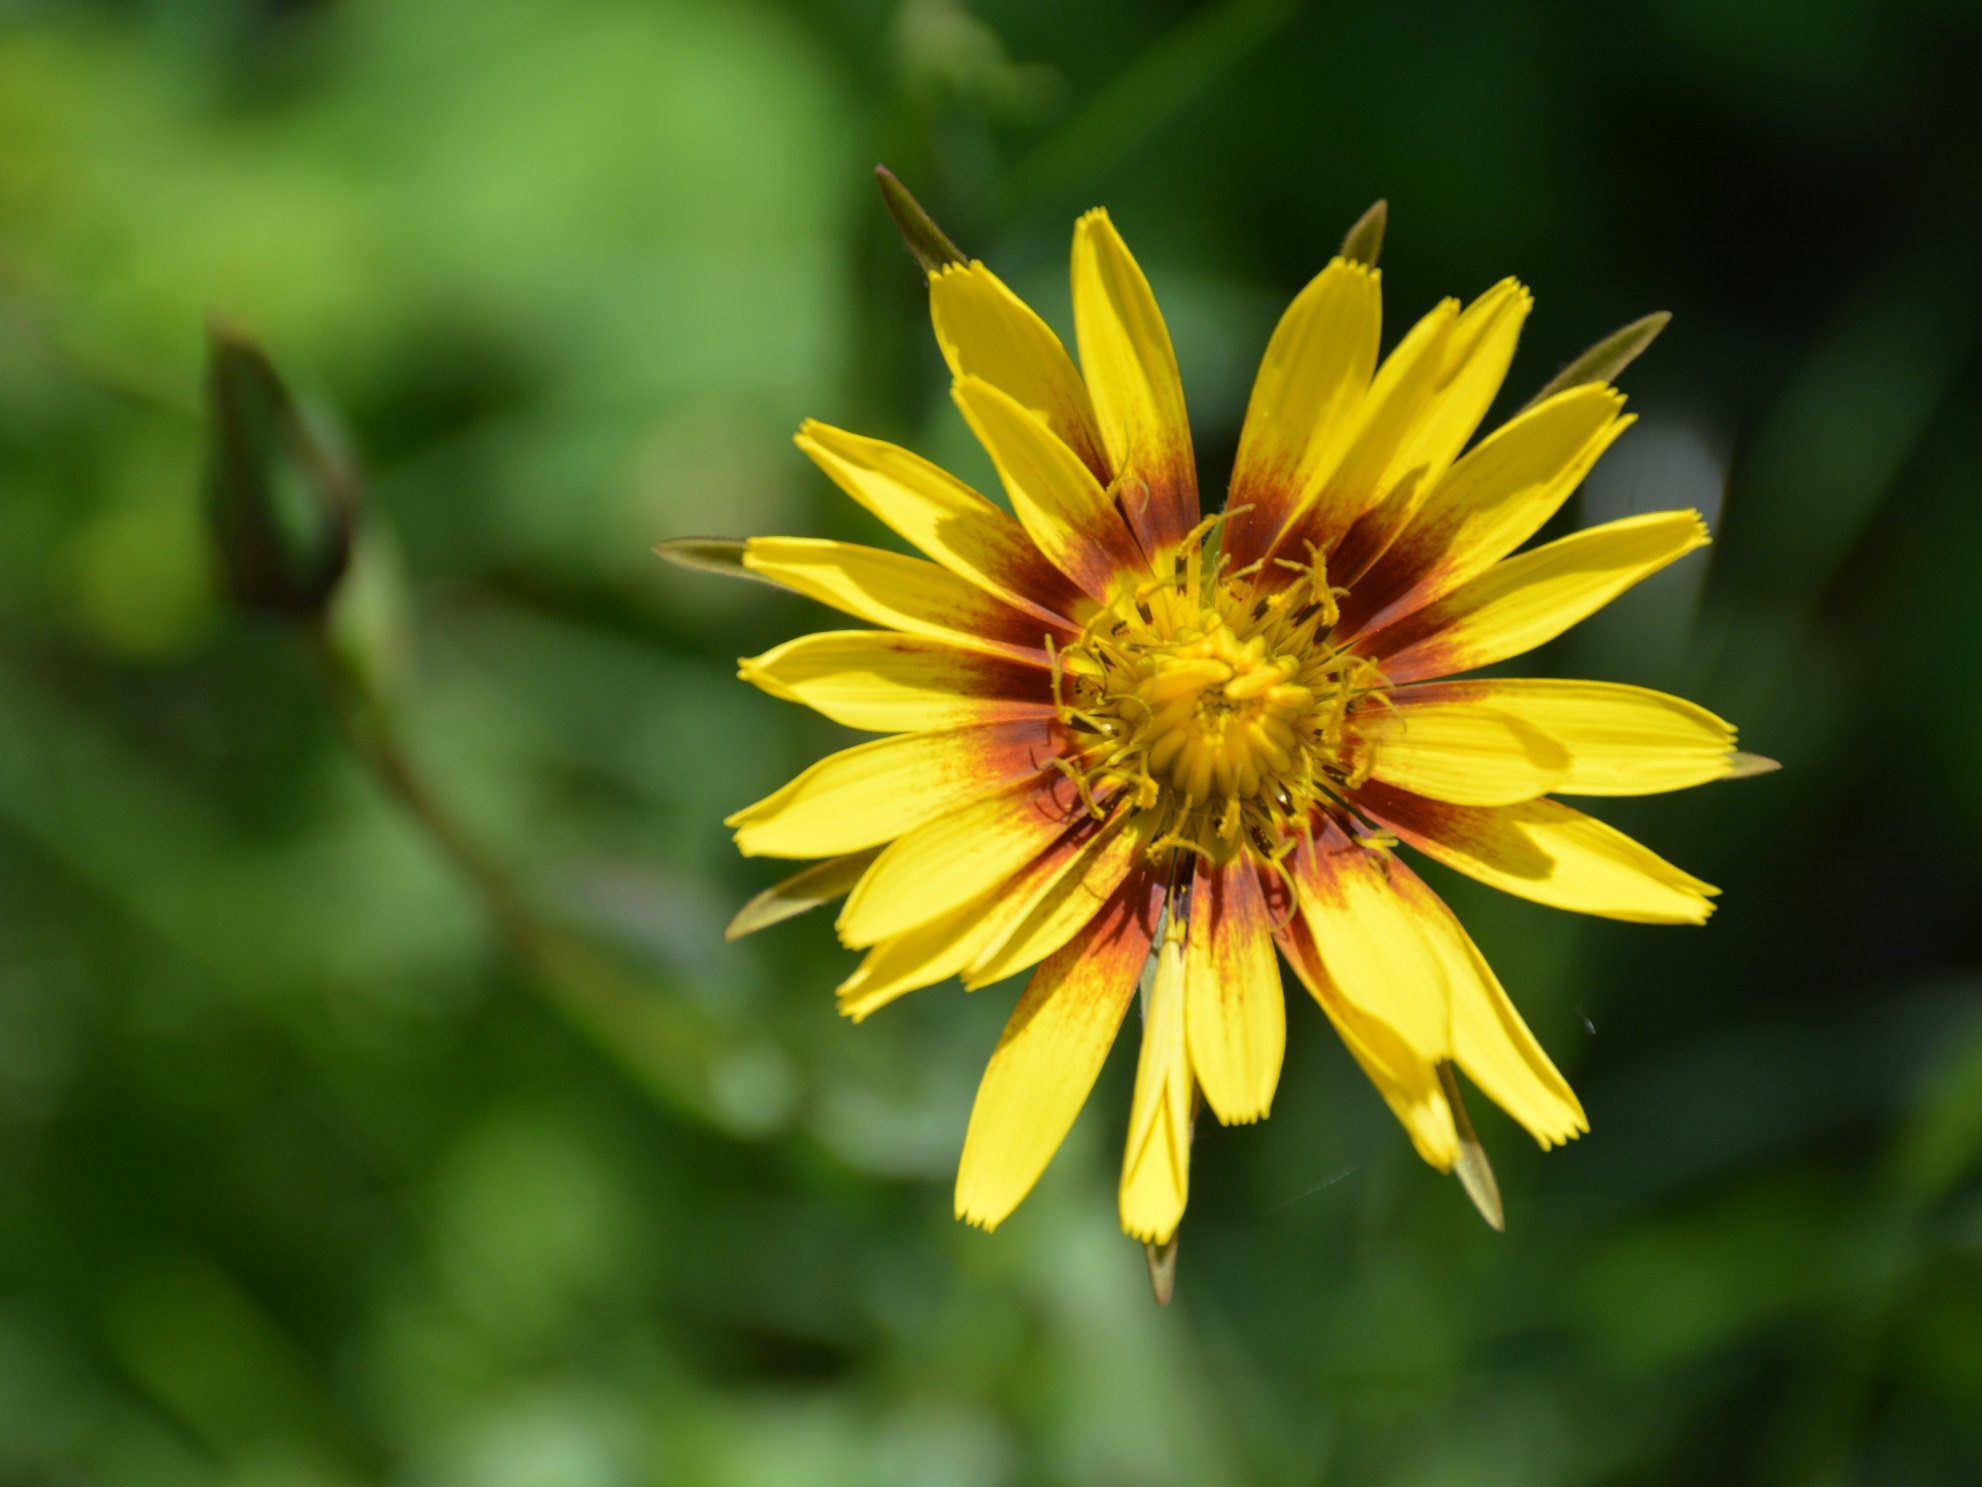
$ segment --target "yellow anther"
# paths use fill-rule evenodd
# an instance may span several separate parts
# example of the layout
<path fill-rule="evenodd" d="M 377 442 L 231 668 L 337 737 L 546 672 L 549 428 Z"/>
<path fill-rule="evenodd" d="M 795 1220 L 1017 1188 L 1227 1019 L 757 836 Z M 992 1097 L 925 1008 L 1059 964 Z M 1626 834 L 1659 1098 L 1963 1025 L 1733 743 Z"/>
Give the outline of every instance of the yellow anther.
<path fill-rule="evenodd" d="M 1230 797 L 1219 819 L 1218 834 L 1221 839 L 1229 842 L 1237 839 L 1242 824 L 1241 803 L 1237 796 Z"/>
<path fill-rule="evenodd" d="M 1268 693 L 1282 686 L 1285 675 L 1278 667 L 1257 665 L 1234 676 L 1224 686 L 1224 695 L 1230 702 L 1242 702 Z"/>
<path fill-rule="evenodd" d="M 1217 659 L 1175 661 L 1162 666 L 1141 690 L 1141 696 L 1153 705 L 1160 705 L 1187 696 L 1192 696 L 1210 687 L 1219 685 L 1232 675 L 1232 667 Z"/>

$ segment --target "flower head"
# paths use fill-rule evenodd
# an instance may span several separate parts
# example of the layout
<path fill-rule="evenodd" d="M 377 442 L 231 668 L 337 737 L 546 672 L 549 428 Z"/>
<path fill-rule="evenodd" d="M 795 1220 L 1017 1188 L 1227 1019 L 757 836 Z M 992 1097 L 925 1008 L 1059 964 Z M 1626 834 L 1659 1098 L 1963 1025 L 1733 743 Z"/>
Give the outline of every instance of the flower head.
<path fill-rule="evenodd" d="M 1400 844 L 1508 892 L 1560 908 L 1632 921 L 1702 923 L 1716 890 L 1555 796 L 1639 795 L 1740 773 L 1732 728 L 1697 705 L 1632 686 L 1561 680 L 1447 679 L 1532 650 L 1708 539 L 1693 511 L 1633 516 L 1521 551 L 1632 419 L 1603 381 L 1563 386 L 1467 447 L 1502 383 L 1531 299 L 1514 281 L 1432 309 L 1380 361 L 1378 272 L 1337 257 L 1298 295 L 1271 339 L 1251 397 L 1224 512 L 1201 517 L 1190 432 L 1171 343 L 1147 282 L 1103 211 L 1079 220 L 1072 257 L 1078 369 L 1052 330 L 981 263 L 941 265 L 929 274 L 933 318 L 958 407 L 996 466 L 1011 513 L 908 450 L 811 422 L 796 442 L 853 499 L 927 557 L 809 538 L 751 538 L 737 554 L 745 570 L 847 612 L 870 627 L 808 635 L 741 663 L 745 680 L 880 738 L 831 756 L 730 820 L 744 853 L 829 860 L 792 881 L 792 905 L 848 892 L 837 930 L 864 957 L 838 995 L 856 1020 L 909 991 L 958 976 L 970 988 L 1033 972 L 984 1076 L 964 1142 L 957 1214 L 990 1229 L 1016 1208 L 1062 1142 L 1142 988 L 1141 1044 L 1119 1196 L 1124 1229 L 1154 1245 L 1173 1237 L 1187 1201 L 1190 1133 L 1201 1103 L 1226 1124 L 1265 1117 L 1280 1077 L 1285 1028 L 1280 959 L 1317 1002 L 1432 1166 L 1453 1171 L 1469 1138 L 1454 1066 L 1547 1147 L 1585 1131 L 1584 1111 L 1452 914 L 1398 853 Z"/>

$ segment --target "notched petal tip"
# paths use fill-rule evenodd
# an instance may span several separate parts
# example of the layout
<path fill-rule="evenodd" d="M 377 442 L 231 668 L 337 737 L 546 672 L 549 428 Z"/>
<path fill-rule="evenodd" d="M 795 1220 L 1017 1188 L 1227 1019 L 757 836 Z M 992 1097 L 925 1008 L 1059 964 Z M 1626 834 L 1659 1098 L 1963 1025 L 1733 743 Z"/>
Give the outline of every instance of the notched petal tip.
<path fill-rule="evenodd" d="M 757 656 L 739 658 L 737 664 L 737 678 L 780 700 L 799 701 L 796 696 L 768 670 L 768 664 L 775 654 L 775 650 Z"/>
<path fill-rule="evenodd" d="M 1539 1148 L 1546 1152 L 1565 1146 L 1579 1139 L 1590 1130 L 1587 1117 L 1578 1103 L 1575 1113 L 1576 1123 L 1548 1133 L 1536 1131 L 1531 1132 Z"/>
<path fill-rule="evenodd" d="M 1160 1247 L 1174 1243 L 1178 1225 L 1173 1225 L 1166 1231 L 1151 1226 L 1134 1224 L 1125 1218 L 1123 1222 L 1123 1231 L 1129 1237 L 1149 1246 Z"/>
<path fill-rule="evenodd" d="M 1533 291 L 1517 277 L 1508 275 L 1497 281 L 1464 308 L 1469 313 L 1484 313 L 1489 310 L 1505 308 L 1518 309 L 1524 313 L 1533 307 Z"/>
<path fill-rule="evenodd" d="M 983 259 L 975 258 L 965 260 L 961 258 L 940 264 L 928 270 L 928 278 L 932 286 L 952 278 L 969 277 L 991 273 Z"/>
<path fill-rule="evenodd" d="M 1220 1125 L 1228 1127 L 1241 1127 L 1255 1125 L 1269 1118 L 1270 1110 L 1264 1106 L 1257 1109 L 1249 1109 L 1227 1114 L 1220 1112 L 1213 1106 L 1213 1113 Z"/>
<path fill-rule="evenodd" d="M 956 1220 L 988 1234 L 995 1232 L 1003 1217 L 994 1217 L 988 1213 L 966 1203 L 960 1197 L 954 1211 Z"/>

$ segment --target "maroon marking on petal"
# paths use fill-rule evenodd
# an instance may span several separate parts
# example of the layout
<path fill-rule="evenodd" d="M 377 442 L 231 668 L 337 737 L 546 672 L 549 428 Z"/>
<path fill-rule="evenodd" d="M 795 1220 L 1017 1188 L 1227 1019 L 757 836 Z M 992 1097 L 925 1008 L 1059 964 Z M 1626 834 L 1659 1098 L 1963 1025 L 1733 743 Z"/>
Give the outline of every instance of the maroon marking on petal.
<path fill-rule="evenodd" d="M 1164 875 L 1146 863 L 1138 863 L 1085 927 L 1043 963 L 1037 976 L 1043 977 L 1055 972 L 1056 965 L 1064 975 L 1067 967 L 1080 966 L 1078 975 L 1099 993 L 1112 986 L 1132 991 L 1149 955 L 1161 913 L 1165 884 Z"/>
<path fill-rule="evenodd" d="M 1268 465 L 1256 460 L 1235 471 L 1225 507 L 1232 514 L 1221 530 L 1223 549 L 1235 567 L 1246 567 L 1273 553 L 1293 512 L 1298 493 L 1294 484 L 1298 471 L 1294 463 L 1283 461 Z"/>
<path fill-rule="evenodd" d="M 1003 562 L 986 562 L 987 575 L 1004 586 L 1014 597 L 1023 599 L 1026 609 L 1036 619 L 1077 632 L 1079 625 L 1072 617 L 1090 602 L 1079 587 L 1041 554 L 1027 533 L 1013 520 L 1016 538 Z"/>
<path fill-rule="evenodd" d="M 1355 642 L 1358 651 L 1375 659 L 1393 684 L 1445 677 L 1478 664 L 1458 638 L 1440 635 L 1472 611 L 1445 598 L 1417 609 L 1368 634 L 1356 636 L 1338 628 L 1337 637 L 1342 643 Z"/>
<path fill-rule="evenodd" d="M 1188 443 L 1167 442 L 1151 451 L 1147 459 L 1130 461 L 1128 474 L 1114 488 L 1118 505 L 1143 551 L 1152 558 L 1174 549 L 1199 520 L 1199 503 L 1193 456 Z"/>
<path fill-rule="evenodd" d="M 1523 820 L 1581 814 L 1550 800 L 1530 801 L 1518 806 L 1490 807 L 1466 806 L 1434 801 L 1408 790 L 1371 780 L 1354 792 L 1354 804 L 1406 843 L 1433 856 L 1438 845 L 1460 851 L 1511 877 L 1538 880 L 1548 878 L 1554 860 L 1522 831 Z"/>

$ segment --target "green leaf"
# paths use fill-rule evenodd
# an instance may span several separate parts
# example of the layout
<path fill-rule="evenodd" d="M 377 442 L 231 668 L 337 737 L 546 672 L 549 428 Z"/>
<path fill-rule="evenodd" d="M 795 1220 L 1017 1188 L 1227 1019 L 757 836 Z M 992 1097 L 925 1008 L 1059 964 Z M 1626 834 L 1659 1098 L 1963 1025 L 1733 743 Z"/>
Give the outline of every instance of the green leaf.
<path fill-rule="evenodd" d="M 1657 338 L 1672 318 L 1669 313 L 1661 311 L 1643 317 L 1623 327 L 1597 343 L 1567 365 L 1536 394 L 1525 407 L 1531 407 L 1562 391 L 1587 384 L 1612 382 Z"/>
<path fill-rule="evenodd" d="M 899 179 L 884 166 L 877 165 L 874 170 L 883 201 L 909 252 L 925 272 L 934 272 L 947 265 L 966 263 L 966 256 L 939 227 Z"/>
<path fill-rule="evenodd" d="M 1341 257 L 1373 267 L 1377 264 L 1387 225 L 1387 200 L 1379 199 L 1368 208 L 1345 235 L 1340 252 Z"/>
<path fill-rule="evenodd" d="M 1982 1022 L 1971 1021 L 1967 1028 L 1950 1030 L 1953 1043 L 1937 1058 L 1924 1079 L 1893 1154 L 1897 1175 L 1908 1194 L 1920 1205 L 1936 1204 L 1958 1189 L 1982 1163 Z M 1967 989 L 1972 1003 L 1981 985 L 1972 984 Z"/>

